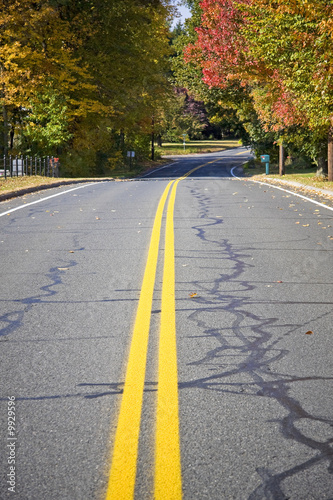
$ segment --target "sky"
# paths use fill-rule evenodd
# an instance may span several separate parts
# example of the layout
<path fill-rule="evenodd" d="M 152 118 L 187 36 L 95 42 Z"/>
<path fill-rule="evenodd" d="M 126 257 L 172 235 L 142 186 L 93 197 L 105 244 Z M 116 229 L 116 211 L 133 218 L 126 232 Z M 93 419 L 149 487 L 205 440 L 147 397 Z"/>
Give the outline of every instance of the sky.
<path fill-rule="evenodd" d="M 185 20 L 185 19 L 191 16 L 190 10 L 187 7 L 183 6 L 177 6 L 178 11 L 180 12 L 181 16 L 178 20 L 178 18 L 176 18 L 173 24 L 175 25 L 180 20 L 183 24 Z"/>
<path fill-rule="evenodd" d="M 185 18 L 187 18 L 191 16 L 191 14 L 188 8 L 184 6 L 182 6 L 178 7 L 178 9 L 181 14 L 181 21 L 184 22 Z"/>

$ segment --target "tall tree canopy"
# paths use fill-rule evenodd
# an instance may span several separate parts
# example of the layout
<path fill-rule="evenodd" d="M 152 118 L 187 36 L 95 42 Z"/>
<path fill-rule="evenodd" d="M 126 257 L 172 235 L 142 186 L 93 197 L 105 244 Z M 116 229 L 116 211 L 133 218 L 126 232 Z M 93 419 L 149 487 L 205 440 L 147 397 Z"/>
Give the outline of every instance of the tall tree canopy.
<path fill-rule="evenodd" d="M 333 120 L 333 53 L 332 44 L 333 4 L 331 0 L 236 0 L 203 0 L 199 5 L 201 11 L 200 20 L 196 28 L 196 36 L 191 39 L 184 52 L 187 63 L 200 69 L 204 83 L 211 89 L 219 89 L 226 93 L 231 88 L 243 89 L 245 100 L 250 96 L 254 109 L 264 129 L 291 138 L 296 126 L 299 133 L 307 137 L 307 143 L 311 132 L 312 147 L 308 151 L 314 157 L 320 153 L 324 137 L 332 136 Z"/>
<path fill-rule="evenodd" d="M 122 137 L 131 136 L 134 141 L 137 134 L 147 134 L 154 109 L 162 95 L 169 89 L 167 78 L 169 52 L 168 23 L 172 9 L 168 0 L 0 0 L 0 101 L 3 117 L 3 150 L 10 146 L 19 153 L 23 149 L 49 154 L 56 148 L 67 149 L 71 147 L 83 154 L 84 140 L 90 150 L 95 140 L 95 130 L 99 129 L 104 145 L 118 142 L 117 134 Z M 8 142 L 9 134 L 13 140 Z"/>

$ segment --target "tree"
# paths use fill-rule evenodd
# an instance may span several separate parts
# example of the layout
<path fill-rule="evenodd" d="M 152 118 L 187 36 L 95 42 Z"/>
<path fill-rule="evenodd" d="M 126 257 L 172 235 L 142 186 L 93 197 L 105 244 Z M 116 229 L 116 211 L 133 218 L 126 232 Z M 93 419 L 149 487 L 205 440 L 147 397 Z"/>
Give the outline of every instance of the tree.
<path fill-rule="evenodd" d="M 330 144 L 333 127 L 333 75 L 332 64 L 333 60 L 332 41 L 332 5 L 328 2 L 320 0 L 314 0 L 310 2 L 300 3 L 289 0 L 285 2 L 279 1 L 275 3 L 268 1 L 254 0 L 246 9 L 248 13 L 248 24 L 245 34 L 252 57 L 257 57 L 273 75 L 273 80 L 280 90 L 278 97 L 275 101 L 272 115 L 276 117 L 281 121 L 292 120 L 294 125 L 299 125 L 305 129 L 310 129 L 317 139 L 317 155 L 321 151 L 323 137 L 328 136 Z M 329 163 L 329 176 L 333 181 L 333 166 L 332 159 Z M 284 110 L 284 103 L 288 103 L 288 109 Z M 258 19 L 258 12 L 262 14 Z"/>
<path fill-rule="evenodd" d="M 102 136 L 108 136 L 114 147 L 126 148 L 125 142 L 138 144 L 141 149 L 146 140 L 138 139 L 150 133 L 152 115 L 170 86 L 168 82 L 169 33 L 167 23 L 171 10 L 168 0 L 52 0 L 15 0 L 11 1 L 3 0 L 0 4 L 0 102 L 3 112 L 4 150 L 8 147 L 10 130 L 17 135 L 16 141 L 12 141 L 17 150 L 22 148 L 47 154 L 50 149 L 56 148 L 64 153 L 80 146 L 80 159 L 86 154 L 88 163 L 91 164 L 91 144 L 88 138 L 91 130 L 90 124 L 94 122 L 103 128 Z M 87 127 L 89 150 L 75 136 L 84 137 L 83 127 Z M 93 156 L 98 157 L 96 148 Z M 117 134 L 123 139 L 118 141 Z"/>
<path fill-rule="evenodd" d="M 196 30 L 197 38 L 186 47 L 185 54 L 186 60 L 190 63 L 199 63 L 203 76 L 203 80 L 209 87 L 225 89 L 233 82 L 237 82 L 245 89 L 252 100 L 254 109 L 266 132 L 274 132 L 285 137 L 288 133 L 288 129 L 297 126 L 305 138 L 309 136 L 308 130 L 313 131 L 316 142 L 312 141 L 312 150 L 313 158 L 321 152 L 323 135 L 331 137 L 333 124 L 332 115 L 332 23 L 331 6 L 321 0 L 316 0 L 300 4 L 292 0 L 237 0 L 203 0 L 200 5 L 202 10 L 200 25 Z"/>
<path fill-rule="evenodd" d="M 157 122 L 159 134 L 167 141 L 176 142 L 183 139 L 184 133 L 192 139 L 200 138 L 203 131 L 208 124 L 207 115 L 202 103 L 197 101 L 186 92 L 186 89 L 175 87 L 173 93 L 169 96 L 168 101 L 164 106 Z"/>
<path fill-rule="evenodd" d="M 34 136 L 38 128 L 44 136 L 41 142 L 47 141 L 52 125 L 46 133 L 43 128 L 48 125 L 48 117 L 55 123 L 56 119 L 55 112 L 60 110 L 61 102 L 66 102 L 66 110 L 67 124 L 77 117 L 85 114 L 98 106 L 98 101 L 92 96 L 95 89 L 89 72 L 80 59 L 73 54 L 81 42 L 73 29 L 73 23 L 62 17 L 60 8 L 47 2 L 37 2 L 30 0 L 15 1 L 11 2 L 2 1 L 0 5 L 0 42 L 1 46 L 0 63 L 1 104 L 7 119 L 11 122 L 12 129 L 19 122 L 21 126 L 21 132 L 24 133 L 23 123 L 27 123 L 30 128 L 30 135 Z M 63 106 L 58 120 L 63 122 L 61 126 L 64 132 L 64 108 Z M 57 133 L 60 145 L 69 135 Z M 49 146 L 56 144 L 54 133 Z M 31 121 L 27 120 L 27 115 L 31 115 Z M 5 148 L 9 142 L 5 140 Z M 50 102 L 55 106 L 48 106 Z"/>

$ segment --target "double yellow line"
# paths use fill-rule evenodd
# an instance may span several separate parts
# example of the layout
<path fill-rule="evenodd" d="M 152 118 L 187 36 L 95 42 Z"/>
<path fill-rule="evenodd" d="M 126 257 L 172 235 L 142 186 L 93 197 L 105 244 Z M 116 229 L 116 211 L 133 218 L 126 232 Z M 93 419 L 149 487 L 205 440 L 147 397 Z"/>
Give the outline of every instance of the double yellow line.
<path fill-rule="evenodd" d="M 165 246 L 161 309 L 161 318 L 158 363 L 158 388 L 157 397 L 154 499 L 159 500 L 178 500 L 182 498 L 178 403 L 178 390 L 175 311 L 175 273 L 174 240 L 174 209 L 177 185 L 180 181 L 205 165 L 200 165 L 178 179 L 169 182 L 159 202 L 153 226 L 147 261 L 142 284 L 129 355 L 122 398 L 115 437 L 111 468 L 107 491 L 106 500 L 132 500 L 134 496 L 140 425 L 145 378 L 150 322 L 163 212 L 168 195 L 171 190 L 166 213 Z"/>

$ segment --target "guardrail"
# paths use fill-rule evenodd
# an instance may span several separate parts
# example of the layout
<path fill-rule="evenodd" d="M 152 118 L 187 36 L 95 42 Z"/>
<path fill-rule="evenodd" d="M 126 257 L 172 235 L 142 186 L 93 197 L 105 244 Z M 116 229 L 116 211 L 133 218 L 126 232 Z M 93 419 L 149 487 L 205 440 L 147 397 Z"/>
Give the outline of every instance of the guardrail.
<path fill-rule="evenodd" d="M 50 156 L 45 157 L 29 156 L 13 156 L 3 156 L 0 160 L 0 178 L 24 176 L 37 175 L 51 177 L 59 177 L 59 158 L 50 157 Z"/>

